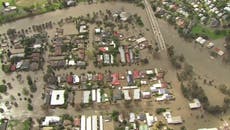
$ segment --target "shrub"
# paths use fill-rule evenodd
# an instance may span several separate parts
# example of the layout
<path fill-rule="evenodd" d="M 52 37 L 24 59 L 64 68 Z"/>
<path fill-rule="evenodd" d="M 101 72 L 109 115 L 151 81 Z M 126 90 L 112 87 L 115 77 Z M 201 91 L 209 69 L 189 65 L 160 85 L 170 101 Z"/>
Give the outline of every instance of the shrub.
<path fill-rule="evenodd" d="M 7 86 L 5 85 L 0 85 L 0 93 L 5 93 L 7 90 Z"/>

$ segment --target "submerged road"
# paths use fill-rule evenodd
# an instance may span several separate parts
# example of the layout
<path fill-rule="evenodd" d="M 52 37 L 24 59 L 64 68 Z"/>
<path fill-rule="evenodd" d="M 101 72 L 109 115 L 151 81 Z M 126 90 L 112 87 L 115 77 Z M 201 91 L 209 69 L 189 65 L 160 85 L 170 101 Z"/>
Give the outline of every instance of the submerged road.
<path fill-rule="evenodd" d="M 156 18 L 151 7 L 151 6 L 147 0 L 144 0 L 146 13 L 148 17 L 149 21 L 151 25 L 151 28 L 155 36 L 156 41 L 158 44 L 160 50 L 166 50 L 166 47 L 164 39 L 161 32 Z"/>

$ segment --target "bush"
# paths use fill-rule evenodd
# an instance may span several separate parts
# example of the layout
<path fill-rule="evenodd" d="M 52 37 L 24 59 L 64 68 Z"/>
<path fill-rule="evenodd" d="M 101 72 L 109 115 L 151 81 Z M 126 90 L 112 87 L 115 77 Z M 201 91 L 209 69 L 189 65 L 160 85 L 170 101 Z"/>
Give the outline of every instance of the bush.
<path fill-rule="evenodd" d="M 28 104 L 27 108 L 29 111 L 33 111 L 33 106 L 30 104 Z"/>
<path fill-rule="evenodd" d="M 7 90 L 7 86 L 5 85 L 0 85 L 0 93 L 5 93 Z"/>
<path fill-rule="evenodd" d="M 112 119 L 115 121 L 118 121 L 119 112 L 117 111 L 113 111 L 111 117 L 112 115 Z"/>
<path fill-rule="evenodd" d="M 158 115 L 164 112 L 166 112 L 166 108 L 158 108 L 157 107 L 156 112 Z"/>

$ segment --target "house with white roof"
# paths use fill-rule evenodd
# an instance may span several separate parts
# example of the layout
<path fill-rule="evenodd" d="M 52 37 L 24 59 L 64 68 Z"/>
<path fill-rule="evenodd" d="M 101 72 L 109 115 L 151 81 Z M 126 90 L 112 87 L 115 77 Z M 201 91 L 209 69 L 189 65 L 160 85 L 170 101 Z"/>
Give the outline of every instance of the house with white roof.
<path fill-rule="evenodd" d="M 64 96 L 65 90 L 52 90 L 51 94 L 51 98 L 50 105 L 55 106 L 59 105 L 63 105 L 65 102 Z"/>
<path fill-rule="evenodd" d="M 134 89 L 134 93 L 133 98 L 135 100 L 139 100 L 141 97 L 141 93 L 140 88 L 136 88 L 138 89 Z"/>
<path fill-rule="evenodd" d="M 189 104 L 190 109 L 196 109 L 201 107 L 201 104 L 199 100 L 197 99 L 193 99 L 193 101 L 194 102 L 190 103 Z"/>
<path fill-rule="evenodd" d="M 44 120 L 43 122 L 42 120 L 42 126 L 49 126 L 50 123 L 57 123 L 61 121 L 61 118 L 57 116 L 46 116 Z"/>
<path fill-rule="evenodd" d="M 89 102 L 91 91 L 86 90 L 88 91 L 83 91 L 83 103 L 89 103 Z"/>
<path fill-rule="evenodd" d="M 127 100 L 131 100 L 131 99 L 130 95 L 129 90 L 122 90 L 122 91 L 124 95 L 124 99 Z"/>
<path fill-rule="evenodd" d="M 73 75 L 73 84 L 78 84 L 80 81 L 80 77 L 77 75 Z"/>

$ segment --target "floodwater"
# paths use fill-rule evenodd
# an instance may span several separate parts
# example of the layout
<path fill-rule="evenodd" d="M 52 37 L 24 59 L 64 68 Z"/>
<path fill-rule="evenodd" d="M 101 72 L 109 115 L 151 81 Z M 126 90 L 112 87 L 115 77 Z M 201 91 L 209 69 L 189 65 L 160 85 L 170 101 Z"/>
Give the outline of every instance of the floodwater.
<path fill-rule="evenodd" d="M 208 57 L 208 52 L 203 49 L 205 51 L 200 51 L 199 48 L 194 49 L 192 43 L 187 43 L 182 39 L 178 35 L 174 28 L 161 20 L 159 24 L 161 28 L 162 33 L 165 38 L 166 42 L 175 46 L 176 50 L 179 54 L 183 53 L 187 61 L 192 64 L 194 68 L 197 73 L 208 78 L 213 79 L 218 83 L 223 83 L 230 84 L 229 76 L 230 74 L 230 70 L 228 66 L 222 65 L 221 61 L 217 60 L 210 60 Z M 100 10 L 110 9 L 111 10 L 121 10 L 125 8 L 126 12 L 137 13 L 142 17 L 142 19 L 146 26 L 144 27 L 149 27 L 149 23 L 145 14 L 145 10 L 138 8 L 131 4 L 119 2 L 107 2 L 95 5 L 81 4 L 75 7 L 63 10 L 59 10 L 52 12 L 32 17 L 19 20 L 15 22 L 8 23 L 0 26 L 0 33 L 4 33 L 7 29 L 12 28 L 20 29 L 27 28 L 31 26 L 41 24 L 50 21 L 57 21 L 63 18 L 71 16 L 76 16 L 85 15 L 88 13 L 96 12 Z M 188 102 L 181 93 L 180 89 L 180 85 L 177 81 L 176 76 L 176 72 L 172 68 L 166 56 L 162 56 L 162 60 L 155 60 L 148 58 L 151 60 L 150 64 L 142 68 L 151 68 L 156 67 L 170 70 L 167 72 L 167 80 L 172 81 L 173 85 L 173 90 L 176 97 L 176 101 L 166 105 L 162 104 L 160 105 L 154 102 L 153 108 L 151 105 L 151 112 L 154 112 L 157 107 L 163 107 L 161 106 L 170 107 L 173 111 L 173 115 L 180 115 L 187 121 L 183 124 L 190 130 L 194 130 L 201 127 L 214 127 L 221 122 L 215 117 L 206 113 L 203 119 L 197 117 L 204 113 L 199 110 L 195 111 L 191 111 L 188 107 Z M 40 104 L 44 101 L 40 99 L 44 84 L 40 83 L 39 85 L 40 87 L 34 97 L 39 97 L 33 103 L 35 111 L 38 116 L 46 114 L 41 110 Z M 97 70 L 103 72 L 107 69 L 120 72 L 129 69 L 140 69 L 140 66 L 127 66 L 125 67 L 108 67 Z M 64 111 L 63 109 L 59 109 L 51 110 L 50 115 L 57 114 L 67 113 L 72 114 L 77 114 L 74 108 L 68 108 L 68 111 Z M 10 91 L 9 93 L 20 92 L 23 86 L 12 83 L 16 89 Z M 57 73 L 64 74 L 62 73 L 76 72 L 76 70 L 70 70 L 65 70 L 57 71 Z M 34 78 L 39 80 L 44 73 L 41 71 L 36 74 Z M 151 32 L 145 32 L 147 38 L 153 36 Z M 67 26 L 65 30 L 71 30 L 70 34 L 72 33 L 71 26 Z M 18 116 L 22 115 L 26 116 L 27 113 L 21 112 Z M 180 129 L 180 125 L 177 126 L 172 126 L 176 129 Z M 96 68 L 89 66 L 88 70 Z M 81 74 L 81 71 L 77 69 L 77 73 Z M 24 78 L 25 80 L 28 73 L 25 73 Z M 29 72 L 30 76 L 34 74 L 33 72 Z M 16 78 L 16 73 L 11 76 Z M 33 115 L 33 111 L 27 115 Z M 25 107 L 20 109 L 25 110 L 26 104 L 25 103 Z M 83 111 L 79 112 L 87 113 L 88 109 L 87 111 Z M 181 110 L 178 110 L 178 107 L 181 107 Z M 117 106 L 112 108 L 117 109 Z M 215 102 L 219 102 L 216 99 Z"/>
<path fill-rule="evenodd" d="M 6 32 L 7 29 L 12 28 L 20 29 L 24 28 L 28 28 L 29 26 L 36 25 L 51 21 L 57 21 L 63 18 L 65 18 L 71 16 L 78 16 L 85 15 L 88 13 L 99 12 L 97 11 L 109 9 L 112 10 L 123 10 L 125 6 L 125 10 L 134 14 L 135 13 L 137 13 L 144 16 L 143 19 L 146 20 L 145 12 L 143 12 L 144 10 L 140 8 L 136 8 L 135 5 L 127 3 L 119 2 L 107 2 L 105 3 L 101 3 L 96 5 L 94 4 L 89 5 L 85 3 L 81 4 L 77 5 L 79 6 L 68 8 L 69 9 L 57 10 L 56 11 L 43 14 L 32 17 L 27 17 L 29 18 L 22 19 L 12 22 L 4 24 L 1 26 L 0 27 L 0 31 L 1 33 Z"/>

